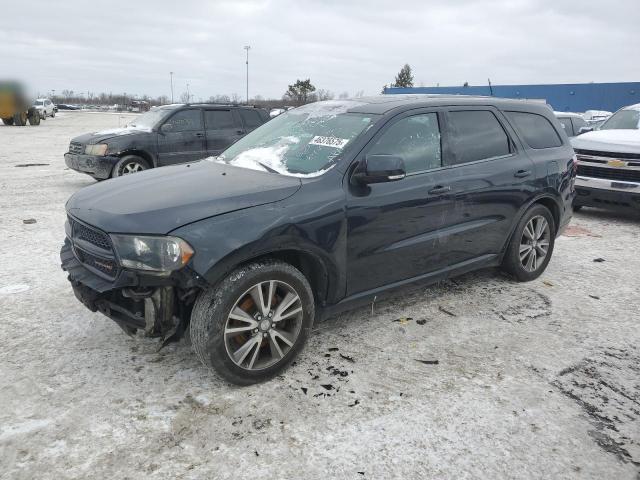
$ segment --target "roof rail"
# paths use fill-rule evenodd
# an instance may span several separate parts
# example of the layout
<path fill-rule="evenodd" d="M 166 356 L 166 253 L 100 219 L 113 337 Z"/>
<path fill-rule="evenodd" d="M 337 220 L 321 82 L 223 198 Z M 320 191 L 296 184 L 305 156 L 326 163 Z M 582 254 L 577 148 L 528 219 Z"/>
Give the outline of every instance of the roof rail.
<path fill-rule="evenodd" d="M 192 103 L 186 103 L 183 105 L 188 106 L 213 105 L 214 106 L 240 107 L 261 108 L 263 108 L 257 105 L 250 105 L 239 103 L 227 103 L 207 102 L 196 102 Z"/>

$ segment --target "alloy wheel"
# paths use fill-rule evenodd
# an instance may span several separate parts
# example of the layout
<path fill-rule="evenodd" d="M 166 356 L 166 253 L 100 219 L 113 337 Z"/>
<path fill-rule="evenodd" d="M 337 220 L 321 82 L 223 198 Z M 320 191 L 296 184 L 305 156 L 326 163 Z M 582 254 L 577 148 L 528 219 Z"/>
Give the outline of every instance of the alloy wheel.
<path fill-rule="evenodd" d="M 238 298 L 227 317 L 224 330 L 224 341 L 227 354 L 234 364 L 246 370 L 260 370 L 273 366 L 283 359 L 293 347 L 301 331 L 303 316 L 302 302 L 298 293 L 287 283 L 275 279 L 255 284 Z"/>
<path fill-rule="evenodd" d="M 128 162 L 123 166 L 121 174 L 124 175 L 135 173 L 145 170 L 144 166 L 137 162 Z"/>
<path fill-rule="evenodd" d="M 548 253 L 550 240 L 550 229 L 548 221 L 542 215 L 538 215 L 531 218 L 527 223 L 523 231 L 519 249 L 519 256 L 522 267 L 528 272 L 535 272 L 543 263 Z"/>

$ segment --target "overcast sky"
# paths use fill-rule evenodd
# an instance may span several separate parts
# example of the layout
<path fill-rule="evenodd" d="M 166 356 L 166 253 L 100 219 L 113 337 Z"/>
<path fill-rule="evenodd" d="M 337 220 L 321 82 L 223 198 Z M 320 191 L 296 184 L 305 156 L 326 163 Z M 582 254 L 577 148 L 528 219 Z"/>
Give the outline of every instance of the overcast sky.
<path fill-rule="evenodd" d="M 414 69 L 415 86 L 485 84 L 489 77 L 494 84 L 640 81 L 640 0 L 483 0 L 405 0 L 401 1 L 353 0 L 265 0 L 201 1 L 115 0 L 107 2 L 76 0 L 26 0 L 2 2 L 0 21 L 0 78 L 12 77 L 27 80 L 38 92 L 69 90 L 153 95 L 170 94 L 169 71 L 174 71 L 174 88 L 176 99 L 186 88 L 187 81 L 196 99 L 218 94 L 245 94 L 245 45 L 250 45 L 250 96 L 280 97 L 296 78 L 311 78 L 313 84 L 338 94 L 343 92 L 375 94 L 392 80 L 404 62 Z"/>

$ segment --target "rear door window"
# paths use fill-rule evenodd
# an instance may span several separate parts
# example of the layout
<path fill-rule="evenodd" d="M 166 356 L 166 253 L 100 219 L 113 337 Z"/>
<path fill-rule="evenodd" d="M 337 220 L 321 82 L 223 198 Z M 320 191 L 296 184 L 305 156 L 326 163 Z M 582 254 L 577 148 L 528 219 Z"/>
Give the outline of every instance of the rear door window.
<path fill-rule="evenodd" d="M 450 165 L 460 164 L 509 155 L 512 151 L 512 144 L 507 134 L 493 112 L 486 110 L 470 110 L 466 111 L 450 111 L 447 116 L 453 154 L 446 163 Z"/>
<path fill-rule="evenodd" d="M 368 154 L 379 154 L 396 155 L 403 158 L 407 174 L 414 173 L 431 169 L 441 167 L 441 139 L 437 113 L 426 113 L 403 118 L 397 121 L 381 135 L 371 148 Z"/>
<path fill-rule="evenodd" d="M 515 125 L 528 145 L 532 148 L 537 149 L 553 148 L 562 146 L 562 140 L 549 120 L 542 115 L 526 112 L 505 112 L 507 116 Z"/>
<path fill-rule="evenodd" d="M 236 127 L 232 113 L 230 110 L 205 110 L 205 124 L 207 130 L 219 130 L 232 129 Z"/>
<path fill-rule="evenodd" d="M 263 123 L 258 112 L 254 110 L 240 109 L 239 112 L 241 117 L 244 124 L 247 129 L 253 129 L 259 126 Z"/>

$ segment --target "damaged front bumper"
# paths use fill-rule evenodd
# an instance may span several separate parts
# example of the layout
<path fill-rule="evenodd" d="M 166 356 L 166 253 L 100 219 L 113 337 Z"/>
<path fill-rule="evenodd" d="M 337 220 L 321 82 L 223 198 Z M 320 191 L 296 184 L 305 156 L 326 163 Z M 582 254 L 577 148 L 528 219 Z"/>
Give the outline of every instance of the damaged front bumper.
<path fill-rule="evenodd" d="M 173 273 L 169 276 L 154 276 L 125 269 L 121 269 L 112 281 L 101 277 L 83 265 L 75 254 L 72 244 L 67 237 L 60 253 L 62 270 L 66 271 L 76 297 L 92 312 L 98 311 L 113 320 L 126 332 L 131 334 L 140 329 L 148 336 L 160 336 L 166 340 L 175 337 L 179 338 L 188 322 L 192 305 L 199 291 L 206 286 L 206 282 L 197 274 L 187 267 Z"/>
<path fill-rule="evenodd" d="M 120 158 L 112 156 L 98 156 L 82 154 L 66 153 L 64 155 L 66 166 L 79 172 L 88 174 L 97 179 L 106 179 L 110 177 L 114 166 L 120 159 Z"/>

